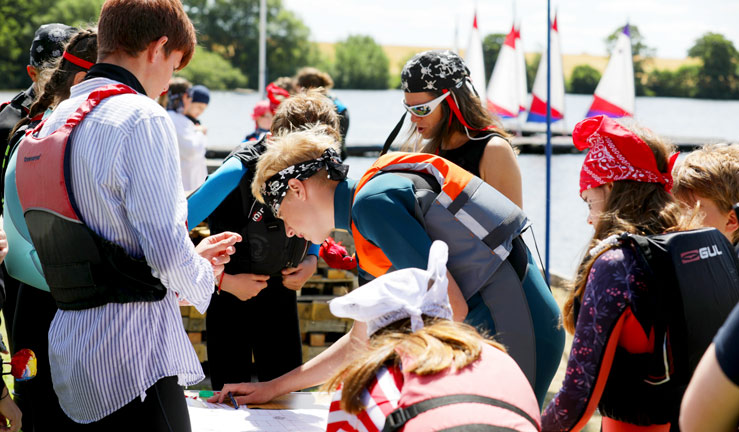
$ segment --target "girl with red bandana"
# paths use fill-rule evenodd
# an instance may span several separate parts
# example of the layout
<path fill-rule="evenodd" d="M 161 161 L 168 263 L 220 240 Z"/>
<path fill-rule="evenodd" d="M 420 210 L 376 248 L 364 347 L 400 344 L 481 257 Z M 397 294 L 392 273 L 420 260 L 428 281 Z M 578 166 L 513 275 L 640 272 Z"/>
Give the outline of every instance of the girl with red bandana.
<path fill-rule="evenodd" d="M 672 186 L 671 170 L 677 156 L 672 147 L 646 129 L 628 128 L 602 115 L 581 121 L 573 131 L 574 144 L 579 150 L 589 149 L 581 170 L 580 193 L 590 210 L 588 221 L 595 229 L 590 251 L 581 264 L 573 291 L 563 310 L 565 328 L 574 335 L 565 378 L 561 388 L 542 414 L 542 431 L 582 430 L 597 407 L 603 416 L 602 427 L 603 432 L 622 431 L 667 431 L 676 423 L 680 400 L 660 386 L 650 386 L 641 379 L 646 373 L 644 360 L 655 350 L 653 326 L 657 309 L 644 266 L 636 257 L 633 250 L 614 241 L 618 235 L 625 232 L 644 235 L 658 234 L 683 228 L 678 204 L 669 192 Z"/>

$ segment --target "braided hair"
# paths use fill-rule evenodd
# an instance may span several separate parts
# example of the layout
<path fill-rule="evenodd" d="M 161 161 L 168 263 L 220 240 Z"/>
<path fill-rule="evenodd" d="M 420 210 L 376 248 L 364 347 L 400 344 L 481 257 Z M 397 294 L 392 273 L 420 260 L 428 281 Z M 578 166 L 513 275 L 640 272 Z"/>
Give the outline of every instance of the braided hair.
<path fill-rule="evenodd" d="M 28 123 L 36 116 L 44 113 L 47 109 L 56 105 L 69 97 L 71 88 L 74 83 L 74 79 L 77 73 L 87 70 L 60 56 L 56 61 L 55 65 L 49 69 L 53 71 L 44 86 L 43 91 L 30 108 L 28 115 L 17 124 L 10 136 L 13 136 L 20 127 Z M 97 30 L 92 28 L 79 31 L 71 38 L 65 47 L 65 51 L 83 60 L 95 63 L 97 58 Z"/>

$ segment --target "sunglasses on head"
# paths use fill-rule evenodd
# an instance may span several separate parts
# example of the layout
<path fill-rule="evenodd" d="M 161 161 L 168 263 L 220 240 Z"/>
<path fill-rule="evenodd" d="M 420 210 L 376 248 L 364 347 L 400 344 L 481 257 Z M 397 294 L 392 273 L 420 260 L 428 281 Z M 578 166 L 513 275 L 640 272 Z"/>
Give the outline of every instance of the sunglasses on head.
<path fill-rule="evenodd" d="M 404 101 L 403 102 L 404 107 L 409 113 L 418 117 L 424 117 L 430 115 L 439 104 L 447 97 L 452 93 L 446 92 L 438 97 L 428 102 L 421 104 L 410 106 Z"/>

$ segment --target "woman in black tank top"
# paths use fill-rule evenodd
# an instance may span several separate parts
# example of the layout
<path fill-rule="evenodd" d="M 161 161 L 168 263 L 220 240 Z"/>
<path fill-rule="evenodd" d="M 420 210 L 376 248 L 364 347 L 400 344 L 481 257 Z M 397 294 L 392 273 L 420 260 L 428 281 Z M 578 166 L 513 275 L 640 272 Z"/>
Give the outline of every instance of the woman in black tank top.
<path fill-rule="evenodd" d="M 411 117 L 412 126 L 411 133 L 403 148 L 407 151 L 417 151 L 437 154 L 453 162 L 487 182 L 520 207 L 522 203 L 521 176 L 515 152 L 508 141 L 509 136 L 503 129 L 497 116 L 486 109 L 469 82 L 469 71 L 460 57 L 450 51 L 428 51 L 417 55 L 405 65 L 401 77 L 405 106 Z"/>

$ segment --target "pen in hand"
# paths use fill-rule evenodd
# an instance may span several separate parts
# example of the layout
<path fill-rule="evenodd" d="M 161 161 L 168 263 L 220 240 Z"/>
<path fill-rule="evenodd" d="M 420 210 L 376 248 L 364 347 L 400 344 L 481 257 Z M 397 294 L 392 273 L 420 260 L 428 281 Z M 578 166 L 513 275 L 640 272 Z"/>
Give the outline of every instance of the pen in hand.
<path fill-rule="evenodd" d="M 232 392 L 229 391 L 227 394 L 235 409 L 238 409 L 239 407 L 238 403 L 237 402 L 233 396 Z"/>

